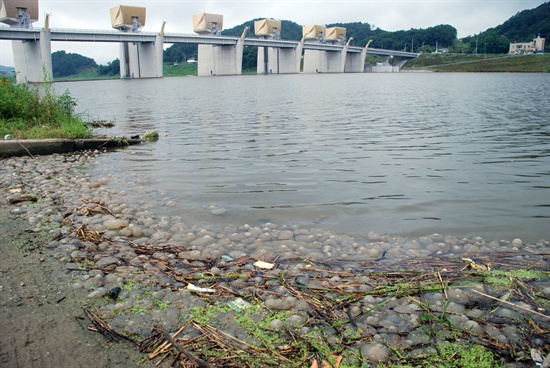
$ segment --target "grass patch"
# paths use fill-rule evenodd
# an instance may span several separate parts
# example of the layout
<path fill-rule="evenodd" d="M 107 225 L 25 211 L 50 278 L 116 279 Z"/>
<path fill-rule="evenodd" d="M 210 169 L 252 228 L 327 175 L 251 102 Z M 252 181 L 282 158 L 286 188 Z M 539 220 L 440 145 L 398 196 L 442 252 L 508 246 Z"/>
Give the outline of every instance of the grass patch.
<path fill-rule="evenodd" d="M 74 110 L 76 103 L 68 91 L 60 95 L 56 95 L 52 89 L 51 83 L 47 82 L 40 86 L 33 86 L 18 84 L 11 78 L 3 77 L 0 81 L 0 137 L 10 134 L 13 139 L 75 138 L 88 138 L 92 136 L 92 131 Z"/>
<path fill-rule="evenodd" d="M 78 73 L 66 76 L 53 78 L 56 82 L 71 81 L 97 80 L 121 79 L 119 74 L 112 75 L 114 74 L 107 74 L 101 75 L 96 68 L 88 68 L 79 71 Z"/>
<path fill-rule="evenodd" d="M 438 354 L 431 354 L 425 357 L 414 359 L 414 365 L 406 364 L 379 366 L 382 367 L 428 367 L 451 368 L 496 368 L 501 367 L 494 358 L 493 354 L 482 346 L 477 345 L 454 343 L 441 343 L 437 345 Z"/>
<path fill-rule="evenodd" d="M 197 71 L 198 63 L 190 63 L 184 62 L 186 63 L 180 63 L 176 64 L 172 63 L 164 63 L 163 68 L 163 73 L 164 77 L 190 76 L 197 76 Z"/>

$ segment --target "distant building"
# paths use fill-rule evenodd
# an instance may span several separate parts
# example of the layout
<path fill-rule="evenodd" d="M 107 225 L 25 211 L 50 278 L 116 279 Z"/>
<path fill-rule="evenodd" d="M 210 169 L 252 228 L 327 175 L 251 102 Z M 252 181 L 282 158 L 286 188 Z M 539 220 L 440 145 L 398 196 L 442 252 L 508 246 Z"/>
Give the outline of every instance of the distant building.
<path fill-rule="evenodd" d="M 510 49 L 509 54 L 521 54 L 540 53 L 544 53 L 545 43 L 545 38 L 541 38 L 540 35 L 532 41 L 527 43 L 510 43 Z"/>

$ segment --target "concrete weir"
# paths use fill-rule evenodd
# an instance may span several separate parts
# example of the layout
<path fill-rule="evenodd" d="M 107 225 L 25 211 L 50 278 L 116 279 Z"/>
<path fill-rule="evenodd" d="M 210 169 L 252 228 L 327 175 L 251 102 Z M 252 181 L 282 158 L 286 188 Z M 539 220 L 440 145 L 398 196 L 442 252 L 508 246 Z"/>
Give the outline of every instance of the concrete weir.
<path fill-rule="evenodd" d="M 256 38 L 246 38 L 247 26 L 240 37 L 222 36 L 223 14 L 200 13 L 193 16 L 194 30 L 198 35 L 164 33 L 165 21 L 159 33 L 140 31 L 146 20 L 146 7 L 121 5 L 110 9 L 111 23 L 115 31 L 59 29 L 49 29 L 49 14 L 46 14 L 44 29 L 33 29 L 31 25 L 38 20 L 38 0 L 1 0 L 0 5 L 0 21 L 10 27 L 0 27 L 0 40 L 12 40 L 14 60 L 18 83 L 41 83 L 52 79 L 51 42 L 114 42 L 120 44 L 120 77 L 124 79 L 163 78 L 163 58 L 164 44 L 187 43 L 198 45 L 198 76 L 242 75 L 244 47 L 258 47 L 257 74 L 294 74 L 303 73 L 350 73 L 399 71 L 400 66 L 386 62 L 391 58 L 413 58 L 419 55 L 410 52 L 369 48 L 370 41 L 364 48 L 349 45 L 352 38 L 347 39 L 345 27 L 327 27 L 323 25 L 302 26 L 303 38 L 299 41 L 281 40 L 281 20 L 263 19 L 254 22 Z M 384 62 L 365 70 L 365 62 L 367 53 L 381 56 Z"/>
<path fill-rule="evenodd" d="M 90 139 L 36 139 L 14 140 L 0 140 L 0 158 L 16 156 L 24 156 L 47 155 L 57 153 L 67 153 L 90 149 L 111 149 L 120 148 L 129 145 L 141 144 L 145 140 L 137 139 L 128 139 L 122 142 L 118 139 L 113 139 L 94 138 Z"/>

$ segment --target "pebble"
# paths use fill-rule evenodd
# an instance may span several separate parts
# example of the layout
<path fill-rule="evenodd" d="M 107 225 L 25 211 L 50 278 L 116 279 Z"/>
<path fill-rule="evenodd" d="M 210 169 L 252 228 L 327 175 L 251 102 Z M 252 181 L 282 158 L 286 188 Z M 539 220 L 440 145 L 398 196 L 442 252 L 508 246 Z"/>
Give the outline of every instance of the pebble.
<path fill-rule="evenodd" d="M 387 363 L 389 360 L 390 353 L 388 348 L 379 344 L 365 344 L 361 346 L 361 352 L 364 358 L 368 359 L 372 364 Z"/>

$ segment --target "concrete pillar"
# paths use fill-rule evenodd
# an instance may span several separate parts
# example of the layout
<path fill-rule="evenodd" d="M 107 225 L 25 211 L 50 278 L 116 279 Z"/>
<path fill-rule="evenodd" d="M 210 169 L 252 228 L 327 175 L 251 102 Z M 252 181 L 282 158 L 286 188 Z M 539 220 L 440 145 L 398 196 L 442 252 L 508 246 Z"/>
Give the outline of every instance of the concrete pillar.
<path fill-rule="evenodd" d="M 121 78 L 163 78 L 163 55 L 164 31 L 165 21 L 162 26 L 161 31 L 156 37 L 155 42 L 143 42 L 139 43 L 127 42 L 120 43 L 120 74 Z"/>
<path fill-rule="evenodd" d="M 121 78 L 163 78 L 163 46 L 164 36 L 157 36 L 155 42 L 139 43 L 125 42 L 120 44 L 120 74 Z"/>
<path fill-rule="evenodd" d="M 129 78 L 131 77 L 130 72 L 130 66 L 129 64 L 130 60 L 129 51 L 130 53 L 129 47 L 129 43 L 127 42 L 122 42 L 124 43 L 120 43 L 119 51 L 120 67 L 120 76 L 122 79 Z"/>
<path fill-rule="evenodd" d="M 365 58 L 363 54 L 364 53 L 348 53 L 347 56 L 344 67 L 344 72 L 349 73 L 360 73 L 364 72 Z"/>
<path fill-rule="evenodd" d="M 238 75 L 242 74 L 242 62 L 244 47 L 244 38 L 248 28 L 247 26 L 242 35 L 235 45 L 222 46 L 220 45 L 198 45 L 198 76 L 234 75 Z"/>
<path fill-rule="evenodd" d="M 198 46 L 198 76 L 234 75 L 238 74 L 237 59 L 237 45 L 222 46 L 214 45 L 201 45 Z M 241 56 L 241 62 L 242 60 L 242 54 Z M 242 63 L 241 65 L 241 71 L 242 69 Z"/>
<path fill-rule="evenodd" d="M 345 63 L 345 55 L 344 51 L 340 52 L 336 51 L 312 50 L 305 50 L 304 57 L 304 66 L 303 73 L 338 73 L 342 72 L 343 67 L 342 63 Z"/>
<path fill-rule="evenodd" d="M 326 72 L 326 67 L 325 69 L 326 61 L 326 53 L 323 51 L 306 49 L 304 52 L 303 69 L 303 73 L 321 73 Z"/>
<path fill-rule="evenodd" d="M 345 60 L 346 55 L 343 50 L 339 52 L 329 51 L 325 51 L 326 63 L 326 73 L 340 73 L 342 68 L 341 65 L 343 59 L 345 63 Z"/>
<path fill-rule="evenodd" d="M 257 74 L 290 74 L 299 73 L 300 62 L 301 60 L 301 55 L 297 56 L 297 48 L 258 47 L 257 70 Z M 298 58 L 298 69 L 296 66 L 296 61 Z"/>
<path fill-rule="evenodd" d="M 42 83 L 46 81 L 51 81 L 53 77 L 51 54 L 51 33 L 49 27 L 49 14 L 46 14 L 44 29 L 40 30 L 40 39 L 37 41 L 12 41 L 12 46 L 17 83 Z"/>

